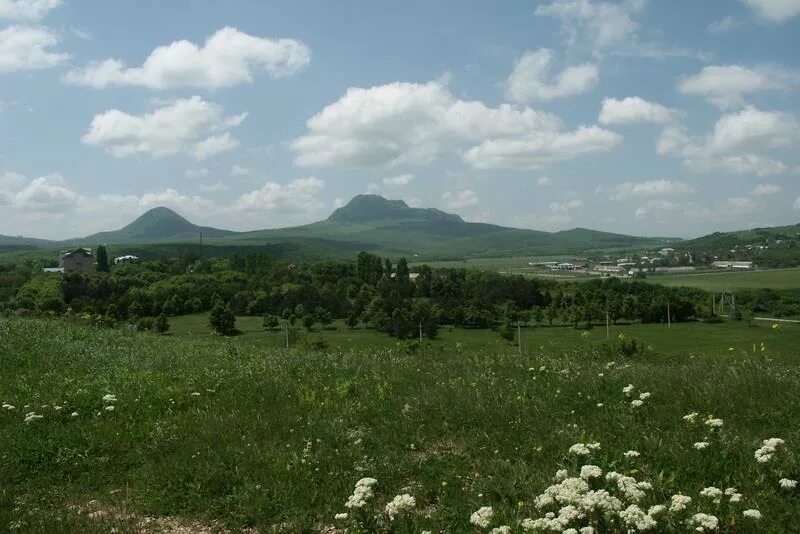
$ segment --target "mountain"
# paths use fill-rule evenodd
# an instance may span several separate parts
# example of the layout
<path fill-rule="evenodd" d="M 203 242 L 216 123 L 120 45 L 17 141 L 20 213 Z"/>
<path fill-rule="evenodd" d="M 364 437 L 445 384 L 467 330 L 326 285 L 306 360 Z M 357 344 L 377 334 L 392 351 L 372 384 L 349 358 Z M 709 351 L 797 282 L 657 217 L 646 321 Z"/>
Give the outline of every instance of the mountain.
<path fill-rule="evenodd" d="M 460 223 L 464 222 L 460 216 L 453 214 L 449 214 L 434 208 L 411 208 L 403 200 L 388 200 L 378 195 L 370 194 L 356 196 L 346 205 L 335 210 L 328 218 L 327 222 L 359 223 L 381 221 L 446 221 Z"/>
<path fill-rule="evenodd" d="M 118 230 L 97 233 L 82 239 L 86 244 L 163 242 L 168 241 L 176 242 L 187 241 L 198 241 L 201 232 L 204 238 L 221 238 L 237 234 L 236 232 L 208 227 L 197 226 L 167 207 L 157 207 L 148 211 L 126 226 Z"/>
<path fill-rule="evenodd" d="M 260 243 L 267 241 L 304 241 L 342 247 L 347 250 L 365 250 L 390 255 L 400 255 L 436 258 L 475 256 L 492 256 L 578 254 L 594 250 L 642 247 L 657 243 L 662 245 L 665 240 L 621 235 L 582 229 L 577 229 L 554 233 L 505 227 L 486 223 L 465 222 L 461 217 L 434 209 L 411 208 L 403 201 L 386 199 L 377 195 L 357 195 L 346 205 L 338 209 L 326 220 L 298 227 L 240 233 L 225 242 Z"/>
<path fill-rule="evenodd" d="M 20 251 L 33 250 L 50 245 L 54 244 L 54 242 L 49 240 L 21 237 L 23 236 L 10 236 L 0 235 L 0 252 L 16 252 Z"/>

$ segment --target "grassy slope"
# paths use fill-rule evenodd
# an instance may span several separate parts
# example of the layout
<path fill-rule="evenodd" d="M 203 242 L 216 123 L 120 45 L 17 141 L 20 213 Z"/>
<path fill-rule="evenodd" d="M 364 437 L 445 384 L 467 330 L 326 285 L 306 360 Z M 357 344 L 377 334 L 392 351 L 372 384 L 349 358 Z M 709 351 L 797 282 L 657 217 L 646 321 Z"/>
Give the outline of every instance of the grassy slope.
<path fill-rule="evenodd" d="M 511 348 L 465 350 L 448 343 L 413 356 L 386 349 L 326 354 L 256 348 L 234 340 L 169 338 L 92 329 L 55 322 L 16 320 L 0 323 L 0 400 L 17 405 L 17 410 L 0 409 L 0 526 L 14 525 L 27 532 L 100 532 L 137 530 L 137 516 L 172 516 L 287 532 L 311 531 L 333 522 L 359 477 L 377 477 L 375 511 L 386 525 L 380 510 L 395 494 L 407 491 L 416 497 L 419 513 L 394 523 L 395 532 L 470 531 L 468 515 L 482 505 L 494 506 L 495 524 L 512 524 L 537 513 L 531 502 L 549 483 L 557 468 L 581 466 L 565 452 L 575 442 L 600 441 L 602 448 L 585 461 L 624 472 L 636 468 L 636 476 L 654 484 L 641 505 L 660 503 L 679 490 L 696 498 L 690 510 L 717 513 L 726 525 L 735 517 L 738 532 L 783 532 L 800 522 L 799 494 L 778 489 L 777 478 L 799 473 L 800 430 L 792 422 L 800 409 L 800 376 L 795 358 L 764 359 L 727 351 L 727 341 L 712 355 L 649 355 L 611 365 L 608 358 L 589 352 L 532 351 L 519 357 Z M 681 417 L 692 410 L 724 418 L 725 424 L 706 451 L 695 451 L 691 445 L 709 434 L 704 425 L 688 426 Z M 717 507 L 697 495 L 708 485 L 737 487 L 744 496 L 743 504 Z M 769 465 L 756 464 L 752 453 L 764 438 L 782 436 L 789 446 Z M 633 410 L 621 392 L 628 382 L 653 394 L 643 407 Z M 759 508 L 765 519 L 753 528 L 740 517 L 743 508 Z M 103 394 L 117 395 L 114 412 L 104 410 Z M 22 420 L 29 409 L 45 416 L 27 425 Z M 642 453 L 639 459 L 624 459 L 623 453 L 632 448 Z M 106 511 L 98 520 L 80 512 Z M 795 338 L 796 331 L 771 332 Z"/>

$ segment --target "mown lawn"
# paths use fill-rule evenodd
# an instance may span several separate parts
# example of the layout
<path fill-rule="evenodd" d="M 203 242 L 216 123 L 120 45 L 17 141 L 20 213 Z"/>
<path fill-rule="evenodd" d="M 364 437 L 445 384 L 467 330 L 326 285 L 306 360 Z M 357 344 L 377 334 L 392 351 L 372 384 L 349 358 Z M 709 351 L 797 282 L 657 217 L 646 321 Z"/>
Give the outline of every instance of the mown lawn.
<path fill-rule="evenodd" d="M 773 270 L 733 272 L 727 271 L 677 275 L 653 275 L 647 278 L 648 281 L 655 283 L 673 287 L 693 287 L 711 291 L 730 291 L 738 289 L 764 288 L 769 289 L 791 289 L 800 288 L 800 269 L 777 269 Z"/>
<path fill-rule="evenodd" d="M 565 350 L 544 345 L 517 354 L 513 346 L 471 343 L 466 332 L 443 332 L 443 340 L 409 353 L 408 347 L 343 348 L 320 352 L 302 349 L 282 350 L 237 338 L 223 339 L 202 335 L 166 336 L 97 329 L 50 320 L 0 320 L 0 505 L 0 529 L 33 532 L 161 532 L 178 525 L 191 531 L 247 528 L 260 532 L 344 532 L 487 532 L 504 524 L 515 532 L 580 497 L 580 466 L 591 463 L 604 472 L 598 479 L 587 468 L 585 486 L 608 489 L 609 510 L 572 517 L 569 527 L 593 522 L 598 532 L 624 532 L 635 511 L 666 503 L 679 492 L 693 499 L 684 511 L 653 511 L 656 524 L 649 532 L 677 532 L 696 528 L 698 512 L 715 516 L 722 532 L 790 532 L 800 523 L 800 489 L 780 488 L 779 479 L 800 479 L 800 426 L 800 370 L 795 353 L 779 353 L 772 348 L 798 346 L 796 330 L 754 329 L 770 337 L 763 351 L 727 350 L 737 330 L 727 325 L 706 325 L 720 342 L 716 351 L 652 351 L 626 358 L 588 346 Z M 568 469 L 571 496 L 557 488 L 550 492 L 566 500 L 557 506 L 540 497 L 559 469 Z M 345 503 L 362 477 L 377 479 L 363 508 L 347 509 Z M 384 507 L 397 494 L 413 495 L 416 504 L 390 521 Z M 754 453 L 766 438 L 784 439 L 767 463 L 756 462 Z M 494 512 L 488 529 L 470 524 L 470 515 L 485 505 Z M 686 343 L 689 328 L 660 334 L 662 342 Z M 601 444 L 584 457 L 567 452 L 574 443 Z M 718 500 L 699 493 L 710 486 L 730 491 Z M 744 517 L 746 509 L 760 510 L 761 520 Z M 564 336 L 581 335 L 569 329 L 550 329 Z M 683 418 L 697 411 L 694 423 Z"/>

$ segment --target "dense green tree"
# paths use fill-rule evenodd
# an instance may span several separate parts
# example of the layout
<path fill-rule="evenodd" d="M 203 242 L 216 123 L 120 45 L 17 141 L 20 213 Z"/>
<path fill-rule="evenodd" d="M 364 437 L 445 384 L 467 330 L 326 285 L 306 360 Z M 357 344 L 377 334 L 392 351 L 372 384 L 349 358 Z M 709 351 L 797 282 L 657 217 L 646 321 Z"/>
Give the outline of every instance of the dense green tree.
<path fill-rule="evenodd" d="M 222 301 L 218 301 L 213 307 L 210 314 L 209 323 L 213 331 L 218 334 L 225 336 L 233 335 L 236 331 L 235 323 L 236 319 L 235 316 L 230 307 L 225 304 Z"/>
<path fill-rule="evenodd" d="M 154 325 L 154 330 L 160 334 L 164 334 L 170 329 L 170 325 L 168 321 L 167 316 L 163 313 L 156 318 Z"/>
<path fill-rule="evenodd" d="M 105 245 L 99 245 L 96 250 L 97 271 L 102 272 L 109 272 L 110 268 L 107 251 Z"/>

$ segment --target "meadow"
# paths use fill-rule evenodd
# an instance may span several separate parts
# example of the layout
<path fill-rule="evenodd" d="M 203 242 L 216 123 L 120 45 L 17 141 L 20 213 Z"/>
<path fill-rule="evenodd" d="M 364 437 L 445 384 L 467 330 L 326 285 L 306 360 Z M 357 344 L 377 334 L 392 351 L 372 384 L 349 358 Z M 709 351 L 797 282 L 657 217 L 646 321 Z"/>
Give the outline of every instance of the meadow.
<path fill-rule="evenodd" d="M 712 291 L 728 291 L 739 289 L 763 288 L 768 289 L 793 289 L 800 288 L 800 269 L 794 268 L 792 269 L 775 269 L 771 270 L 734 272 L 728 271 L 678 275 L 656 275 L 648 277 L 648 281 L 672 287 L 692 287 Z"/>
<path fill-rule="evenodd" d="M 272 334 L 245 333 L 235 338 L 216 338 L 175 321 L 172 335 L 139 334 L 129 330 L 103 330 L 62 321 L 15 319 L 0 321 L 0 529 L 29 532 L 415 532 L 560 532 L 678 531 L 787 532 L 800 522 L 800 489 L 790 481 L 800 479 L 800 432 L 795 419 L 800 410 L 797 328 L 741 325 L 680 325 L 658 335 L 676 342 L 669 351 L 652 339 L 653 348 L 629 357 L 617 353 L 619 337 L 603 345 L 597 328 L 586 334 L 567 328 L 531 329 L 531 334 L 547 332 L 553 344 L 526 343 L 521 355 L 512 343 L 470 342 L 467 331 L 442 331 L 442 340 L 421 345 L 331 346 L 329 350 L 279 349 L 265 342 Z M 649 344 L 645 328 L 622 327 L 627 340 L 637 336 Z M 693 351 L 689 337 L 712 340 Z"/>

